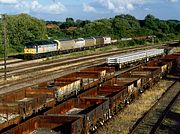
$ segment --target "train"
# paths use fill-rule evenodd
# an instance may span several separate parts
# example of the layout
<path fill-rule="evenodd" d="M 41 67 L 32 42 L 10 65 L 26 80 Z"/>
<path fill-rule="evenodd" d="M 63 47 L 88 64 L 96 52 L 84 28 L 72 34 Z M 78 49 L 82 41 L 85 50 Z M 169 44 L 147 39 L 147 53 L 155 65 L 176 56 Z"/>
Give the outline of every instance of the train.
<path fill-rule="evenodd" d="M 87 68 L 71 74 L 46 82 L 19 90 L 15 92 L 7 93 L 1 95 L 0 99 L 2 103 L 0 103 L 0 112 L 1 116 L 4 116 L 9 119 L 0 124 L 0 130 L 9 127 L 7 126 L 18 124 L 14 129 L 10 129 L 4 134 L 26 133 L 30 133 L 34 131 L 39 132 L 43 131 L 56 133 L 58 132 L 70 134 L 87 134 L 94 131 L 105 122 L 125 106 L 138 97 L 144 90 L 153 85 L 159 80 L 176 66 L 176 59 L 180 56 L 180 52 L 176 54 L 173 54 L 164 56 L 159 59 L 147 62 L 138 67 L 131 70 L 120 75 L 115 76 L 115 68 L 111 66 L 106 67 L 102 66 Z M 22 117 L 27 118 L 32 115 L 32 114 L 45 109 L 50 109 L 42 115 L 38 116 L 19 124 Z"/>
<path fill-rule="evenodd" d="M 86 49 L 97 48 L 111 44 L 111 37 L 107 36 L 99 36 L 97 37 L 82 38 L 74 39 L 54 40 L 45 40 L 39 41 L 29 42 L 25 44 L 24 53 L 24 59 L 30 60 L 33 59 L 42 58 L 57 55 L 70 52 L 85 50 Z"/>
<path fill-rule="evenodd" d="M 7 114 L 10 116 L 14 116 L 14 120 L 10 119 L 6 122 L 2 123 L 0 127 L 1 129 L 9 124 L 18 124 L 17 126 L 11 129 L 8 128 L 4 134 L 40 133 L 44 132 L 49 133 L 83 134 L 88 134 L 95 131 L 99 127 L 101 126 L 129 103 L 138 97 L 144 90 L 153 85 L 164 75 L 173 69 L 173 67 L 176 63 L 176 59 L 180 56 L 180 52 L 175 55 L 173 54 L 145 63 L 137 68 L 131 70 L 115 77 L 115 72 L 114 67 L 93 67 L 82 70 L 75 73 L 60 77 L 49 82 L 43 83 L 33 87 L 29 87 L 23 90 L 20 90 L 9 94 L 1 95 L 2 104 L 0 104 L 0 111 L 2 115 Z M 30 115 L 33 111 L 37 111 L 41 108 L 44 109 L 44 107 L 50 109 L 42 115 L 36 116 L 24 122 L 19 124 L 20 119 L 17 114 L 26 112 Z M 62 95 L 66 94 L 70 91 L 76 93 L 76 97 L 71 97 L 67 100 L 57 105 L 56 105 L 52 98 L 57 98 L 61 99 Z M 102 84 L 102 79 L 107 79 Z M 64 92 L 58 92 L 58 95 L 56 95 L 58 90 Z M 80 92 L 77 95 L 76 91 Z M 52 90 L 54 86 L 56 89 Z M 32 98 L 29 100 L 26 98 Z M 14 104 L 16 101 L 16 105 Z"/>

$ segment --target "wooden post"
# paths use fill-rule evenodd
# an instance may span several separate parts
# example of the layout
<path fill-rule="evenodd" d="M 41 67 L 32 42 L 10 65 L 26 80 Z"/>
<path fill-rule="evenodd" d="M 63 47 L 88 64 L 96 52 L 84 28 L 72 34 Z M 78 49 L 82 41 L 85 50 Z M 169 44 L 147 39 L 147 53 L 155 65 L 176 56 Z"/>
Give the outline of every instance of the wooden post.
<path fill-rule="evenodd" d="M 6 63 L 7 58 L 6 60 L 7 54 L 7 29 L 6 25 L 7 27 L 6 18 L 6 14 L 3 14 L 2 17 L 2 19 L 4 23 L 4 32 L 3 37 L 4 51 L 4 80 L 8 79 L 7 78 L 7 66 L 6 68 L 7 61 Z"/>

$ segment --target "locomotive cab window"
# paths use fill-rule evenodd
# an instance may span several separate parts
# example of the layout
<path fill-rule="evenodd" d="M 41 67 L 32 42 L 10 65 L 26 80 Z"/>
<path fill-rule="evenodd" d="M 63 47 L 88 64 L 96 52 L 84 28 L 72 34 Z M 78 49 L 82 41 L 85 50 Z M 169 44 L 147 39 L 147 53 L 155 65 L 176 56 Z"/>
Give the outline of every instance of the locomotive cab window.
<path fill-rule="evenodd" d="M 34 48 L 36 47 L 32 44 L 27 44 L 26 43 L 25 48 Z"/>

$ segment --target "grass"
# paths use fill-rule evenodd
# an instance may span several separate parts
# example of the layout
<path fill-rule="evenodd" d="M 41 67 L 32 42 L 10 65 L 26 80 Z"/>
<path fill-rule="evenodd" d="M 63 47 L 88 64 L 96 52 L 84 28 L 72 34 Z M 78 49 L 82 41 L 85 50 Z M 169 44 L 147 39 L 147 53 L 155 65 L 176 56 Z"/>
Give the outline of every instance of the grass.
<path fill-rule="evenodd" d="M 115 44 L 117 45 L 112 45 L 99 48 L 95 49 L 88 50 L 76 52 L 71 53 L 67 54 L 64 54 L 56 56 L 46 58 L 46 60 L 62 59 L 65 58 L 74 58 L 88 55 L 93 54 L 98 54 L 104 52 L 106 52 L 112 50 L 121 50 L 123 48 L 131 48 L 134 46 L 124 47 L 119 47 L 119 44 Z M 147 46 L 149 45 L 149 46 L 153 44 L 149 44 L 147 45 L 147 44 L 145 45 L 139 45 L 139 46 Z M 136 44 L 134 47 L 137 46 Z"/>
<path fill-rule="evenodd" d="M 88 55 L 93 54 L 97 54 L 102 52 L 106 52 L 110 50 L 115 50 L 118 48 L 114 45 L 111 46 L 108 46 L 100 48 L 88 50 L 76 52 L 65 54 L 60 55 L 46 58 L 46 60 L 48 60 L 61 59 L 66 58 L 74 58 Z"/>
<path fill-rule="evenodd" d="M 175 52 L 180 52 L 180 47 L 176 47 L 175 50 Z"/>
<path fill-rule="evenodd" d="M 169 118 L 165 118 L 167 119 L 163 120 L 163 125 L 167 126 L 171 126 L 176 125 L 177 122 Z"/>
<path fill-rule="evenodd" d="M 127 43 L 117 43 L 116 45 L 112 45 L 108 46 L 95 49 L 82 51 L 78 52 L 74 52 L 69 54 L 65 54 L 57 56 L 52 57 L 45 59 L 48 60 L 57 59 L 66 57 L 67 58 L 82 56 L 90 54 L 98 54 L 100 52 L 104 52 L 115 49 L 119 49 L 119 50 L 123 48 L 127 48 L 131 47 L 135 46 L 134 47 L 139 45 L 137 44 L 136 44 L 132 46 L 127 46 Z M 145 44 L 141 45 L 138 46 L 141 46 L 149 46 L 153 44 L 150 42 L 145 42 Z M 19 53 L 15 52 L 17 53 L 11 53 L 13 52 L 7 54 L 10 56 L 11 55 L 23 54 L 23 52 Z M 156 44 L 160 44 L 169 42 L 171 41 L 162 41 L 158 43 L 154 43 Z M 3 55 L 0 55 L 0 59 L 3 59 Z"/>
<path fill-rule="evenodd" d="M 139 98 L 138 100 L 124 108 L 122 112 L 118 114 L 116 118 L 112 120 L 107 123 L 108 125 L 101 128 L 96 132 L 99 134 L 127 134 L 139 118 L 141 118 L 143 114 L 147 111 L 154 105 L 158 98 L 160 98 L 162 94 L 166 91 L 167 88 L 166 88 L 169 82 L 167 81 L 162 81 L 157 84 L 151 89 L 150 90 L 146 90 Z"/>
<path fill-rule="evenodd" d="M 174 107 L 170 110 L 175 113 L 180 114 L 180 107 Z"/>

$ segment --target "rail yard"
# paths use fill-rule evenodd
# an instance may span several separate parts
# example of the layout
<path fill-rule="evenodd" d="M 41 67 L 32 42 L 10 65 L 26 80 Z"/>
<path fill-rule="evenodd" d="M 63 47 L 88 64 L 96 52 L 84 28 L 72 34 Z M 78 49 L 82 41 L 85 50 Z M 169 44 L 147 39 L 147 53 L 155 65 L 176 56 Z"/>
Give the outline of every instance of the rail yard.
<path fill-rule="evenodd" d="M 131 128 L 128 133 L 146 133 L 159 131 L 159 128 L 165 116 L 159 113 L 165 111 L 166 116 L 169 110 L 179 97 L 179 63 L 180 53 L 166 54 L 164 52 L 165 45 L 155 45 L 153 46 L 139 47 L 122 50 L 117 50 L 99 54 L 89 55 L 75 59 L 73 58 L 48 61 L 24 61 L 19 60 L 12 62 L 11 60 L 8 65 L 8 77 L 16 76 L 18 80 L 10 80 L 5 83 L 2 79 L 0 86 L 0 133 L 9 134 L 47 133 L 78 134 L 101 133 L 101 129 L 108 127 L 108 123 L 116 119 L 119 113 L 126 111 L 126 108 L 138 101 L 141 96 L 152 89 L 162 79 L 169 81 L 167 88 L 154 105 L 147 110 L 145 114 L 143 114 Z M 152 113 L 154 118 L 150 120 Z M 151 125 L 148 121 L 151 121 Z"/>
<path fill-rule="evenodd" d="M 76 63 L 89 60 L 98 59 L 98 58 L 103 60 L 104 58 L 104 62 L 101 62 L 101 64 L 105 63 L 105 57 L 111 56 L 114 55 L 121 53 L 124 53 L 128 51 L 132 51 L 146 49 L 154 48 L 155 47 L 160 48 L 165 46 L 160 45 L 154 45 L 156 46 L 134 47 L 126 49 L 120 50 L 109 51 L 105 53 L 89 55 L 83 57 L 69 58 L 68 59 L 66 58 L 47 61 L 43 61 L 46 59 L 42 59 L 31 61 L 26 61 L 24 62 L 20 61 L 20 63 L 18 63 L 7 65 L 7 72 L 8 82 L 5 83 L 3 80 L 0 83 L 0 87 L 2 87 L 7 86 L 4 84 L 8 83 L 7 87 L 8 86 L 12 83 L 12 84 L 22 82 L 20 82 L 20 78 L 22 80 L 26 80 L 31 77 L 35 74 L 35 75 L 39 74 L 38 77 L 43 74 L 43 69 L 46 74 L 49 72 L 49 73 L 53 73 L 56 69 L 57 71 L 53 74 L 57 74 L 57 72 L 61 72 L 61 73 L 65 72 L 63 69 L 68 67 L 72 69 L 70 70 L 78 69 L 76 68 L 78 67 L 73 67 L 72 63 Z M 1 79 L 3 79 L 3 69 L 0 74 Z M 59 69 L 61 69 L 63 72 L 60 71 Z M 72 68 L 70 67 L 71 65 L 72 67 Z M 77 66 L 77 64 L 75 65 Z M 60 66 L 61 68 L 59 68 Z M 48 76 L 47 74 L 46 76 Z M 55 69 L 52 69 L 53 68 Z M 51 75 L 52 77 L 52 74 Z"/>

